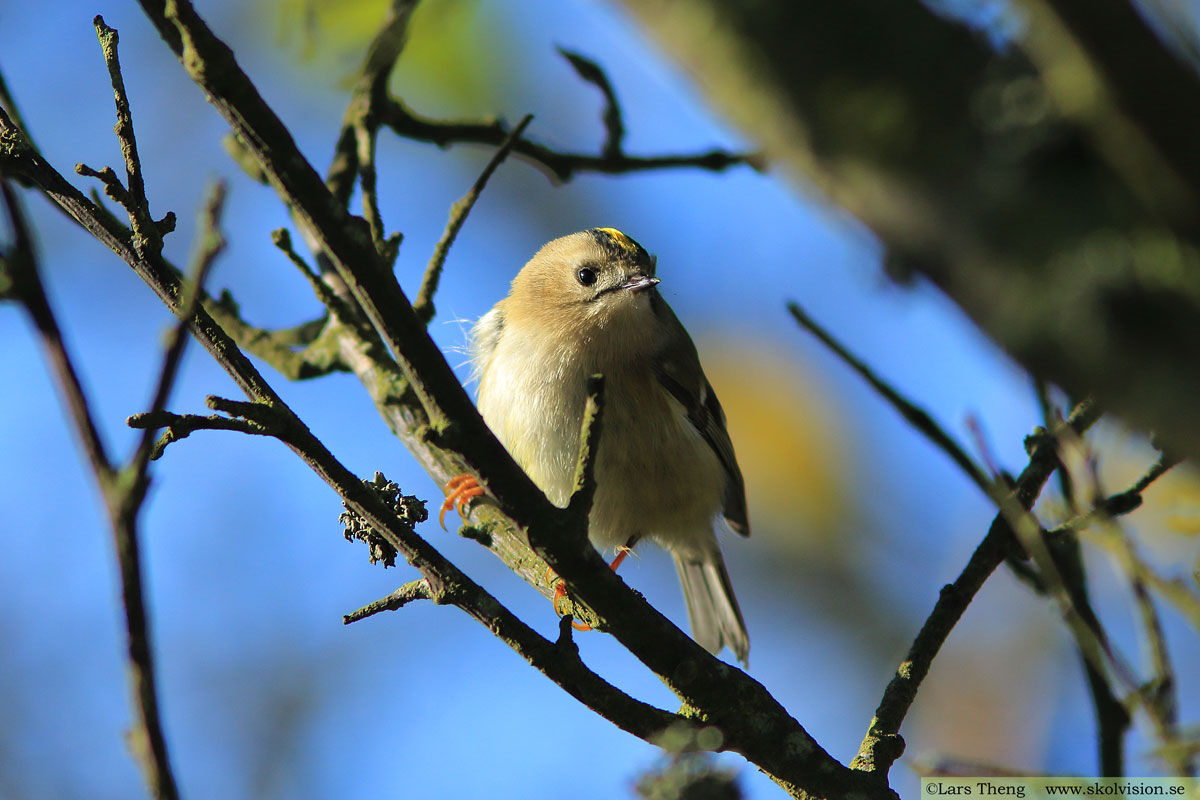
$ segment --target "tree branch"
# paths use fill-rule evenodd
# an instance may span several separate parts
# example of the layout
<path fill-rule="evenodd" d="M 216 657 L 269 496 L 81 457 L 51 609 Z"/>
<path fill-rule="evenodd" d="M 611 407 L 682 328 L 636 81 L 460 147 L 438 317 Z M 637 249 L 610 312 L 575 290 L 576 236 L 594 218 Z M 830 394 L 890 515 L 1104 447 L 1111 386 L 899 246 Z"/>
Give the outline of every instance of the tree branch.
<path fill-rule="evenodd" d="M 1097 715 L 1101 773 L 1117 777 L 1123 774 L 1123 735 L 1130 725 L 1130 709 L 1115 699 L 1106 675 L 1110 672 L 1120 679 L 1134 706 L 1139 705 L 1146 711 L 1157 734 L 1165 747 L 1178 740 L 1174 696 L 1174 679 L 1158 617 L 1144 581 L 1131 565 L 1139 561 L 1129 540 L 1113 521 L 1116 515 L 1127 513 L 1142 505 L 1141 493 L 1177 461 L 1165 453 L 1128 490 L 1106 497 L 1091 511 L 1048 533 L 1022 532 L 1022 540 L 1041 568 L 1033 585 L 1037 591 L 1058 601 L 1084 664 Z M 1145 686 L 1111 643 L 1090 602 L 1082 559 L 1076 533 L 1094 522 L 1100 522 L 1113 533 L 1139 611 L 1155 671 L 1155 680 Z M 1184 750 L 1163 756 L 1177 774 L 1190 774 L 1190 759 Z M 1093 475 L 1093 495 L 1101 494 L 1097 475 Z"/>
<path fill-rule="evenodd" d="M 405 584 L 388 595 L 344 616 L 343 623 L 348 624 L 356 622 L 383 611 L 392 611 L 397 610 L 416 600 L 431 600 L 432 596 L 428 583 L 422 578 Z"/>
<path fill-rule="evenodd" d="M 1145 490 L 1155 481 L 1180 462 L 1177 457 L 1162 453 L 1155 463 L 1131 486 L 1126 490 L 1107 496 L 1093 508 L 1076 516 L 1046 533 L 1046 537 L 1051 540 L 1059 536 L 1084 530 L 1094 523 L 1107 521 L 1130 513 L 1141 507 Z"/>
<path fill-rule="evenodd" d="M 116 30 L 108 27 L 101 16 L 97 15 L 93 21 L 108 70 L 114 93 L 117 113 L 117 122 L 114 130 L 119 141 L 126 169 L 128 188 L 123 201 L 119 200 L 129 213 L 134 233 L 134 245 L 137 249 L 150 248 L 159 253 L 163 246 L 163 234 L 174 229 L 175 217 L 170 211 L 161 223 L 155 223 L 151 217 L 140 160 L 137 148 L 129 102 L 120 68 L 118 53 L 118 34 Z"/>
<path fill-rule="evenodd" d="M 150 461 L 160 459 L 169 444 L 186 438 L 197 430 L 218 430 L 233 431 L 249 435 L 271 436 L 271 432 L 258 424 L 247 420 L 214 415 L 204 416 L 188 414 L 177 414 L 163 410 L 154 414 L 146 413 L 133 414 L 125 420 L 129 427 L 152 432 L 161 429 L 165 429 L 158 441 L 153 444 L 149 456 Z"/>
<path fill-rule="evenodd" d="M 559 47 L 558 51 L 570 64 L 582 79 L 596 86 L 605 98 L 605 110 L 602 118 L 607 135 L 600 154 L 606 158 L 619 158 L 623 153 L 623 140 L 625 132 L 620 105 L 613 87 L 605 72 L 596 62 L 578 53 Z"/>
<path fill-rule="evenodd" d="M 283 403 L 245 402 L 209 397 L 209 406 L 240 417 L 261 427 L 269 435 L 288 445 L 345 500 L 346 504 L 421 573 L 429 591 L 429 599 L 440 605 L 454 605 L 481 623 L 544 674 L 585 705 L 634 735 L 644 739 L 676 723 L 699 727 L 697 723 L 636 700 L 606 682 L 583 665 L 573 648 L 563 648 L 539 635 L 449 561 L 397 517 L 366 484 L 351 474 Z"/>
<path fill-rule="evenodd" d="M 187 328 L 200 305 L 206 280 L 218 255 L 225 249 L 226 243 L 219 229 L 219 223 L 225 200 L 225 185 L 217 181 L 212 187 L 201 215 L 197 250 L 185 296 L 181 303 L 181 314 L 177 323 L 172 329 L 164 349 L 164 356 L 157 385 L 148 412 L 141 417 L 147 419 L 163 413 L 178 374 L 184 349 L 188 341 Z M 145 427 L 131 463 L 134 485 L 144 485 L 149 462 L 157 451 L 161 455 L 162 448 L 154 443 L 154 429 Z M 115 48 L 116 31 L 111 31 Z"/>
<path fill-rule="evenodd" d="M 883 695 L 869 730 L 851 767 L 884 775 L 903 751 L 904 745 L 898 731 L 933 660 L 975 595 L 994 571 L 1017 546 L 1009 515 L 1002 510 L 993 520 L 986 535 L 956 580 L 942 589 L 938 600 Z M 1036 439 L 1028 464 L 1017 479 L 1007 499 L 1026 511 L 1031 508 L 1046 481 L 1059 464 L 1056 437 L 1043 436 Z M 1085 401 L 1077 406 L 1065 423 L 1066 428 L 1080 434 L 1089 428 L 1100 415 L 1094 403 Z"/>
<path fill-rule="evenodd" d="M 1109 686 L 1104 667 L 1097 657 L 1097 644 L 1112 657 L 1101 623 L 1092 610 L 1088 597 L 1082 563 L 1074 538 L 1049 539 L 1060 544 L 1052 553 L 1060 575 L 1071 576 L 1063 585 L 1069 596 L 1063 608 L 1069 619 L 1086 625 L 1086 630 L 1071 624 L 1096 709 L 1101 767 L 1103 775 L 1123 775 L 1123 736 L 1130 723 L 1130 717 Z M 965 452 L 929 415 L 876 376 L 873 371 L 838 342 L 795 303 L 790 303 L 789 309 L 798 322 L 812 333 L 861 376 L 901 413 L 906 420 L 952 458 L 987 495 L 998 502 L 1011 531 L 1025 519 L 1014 520 L 1009 503 L 999 495 L 999 485 L 986 477 Z M 868 759 L 898 757 L 903 745 L 898 736 L 894 741 L 885 736 L 872 745 L 875 751 L 861 762 L 871 763 Z M 1129 492 L 1108 498 L 1104 505 L 1119 513 L 1127 513 L 1141 504 L 1140 493 Z M 995 566 L 984 571 L 978 567 L 990 562 L 973 558 L 963 575 L 975 576 L 957 585 L 960 589 L 971 586 L 978 577 L 986 579 Z M 1005 557 L 1019 574 L 1035 579 L 1034 588 L 1041 593 L 1048 593 L 1047 583 L 1010 556 Z M 1103 511 L 1097 509 L 1068 524 L 1084 524 Z M 1069 479 L 1059 470 L 1062 485 L 1069 486 Z M 1062 531 L 1045 533 L 1037 526 L 1040 535 L 1051 536 Z M 1048 427 L 1052 421 L 1049 414 L 1045 414 Z M 983 544 L 975 556 L 982 555 Z"/>
<path fill-rule="evenodd" d="M 892 405 L 911 426 L 922 434 L 954 461 L 971 480 L 989 497 L 995 499 L 1001 489 L 996 481 L 988 477 L 959 444 L 924 410 L 903 396 L 889 384 L 877 376 L 871 368 L 848 350 L 810 316 L 796 302 L 789 302 L 788 309 L 796 321 L 813 335 L 872 386 L 888 403 Z"/>
<path fill-rule="evenodd" d="M 119 569 L 126 628 L 126 655 L 134 719 L 129 744 L 140 766 L 149 791 L 156 800 L 177 800 L 179 795 L 162 727 L 149 622 L 145 603 L 136 517 L 145 498 L 146 477 L 137 460 L 118 473 L 107 456 L 83 389 L 42 284 L 30 234 L 16 197 L 0 168 L 0 189 L 16 241 L 13 251 L 2 259 L 12 282 L 12 295 L 22 303 L 39 332 L 48 360 L 54 365 L 58 386 L 103 495 L 110 522 Z"/>
<path fill-rule="evenodd" d="M 585 406 L 581 424 L 580 440 L 572 491 L 565 513 L 561 518 L 559 530 L 545 532 L 547 537 L 561 537 L 567 547 L 575 549 L 592 549 L 587 537 L 588 523 L 597 487 L 595 472 L 601 435 L 603 428 L 604 394 L 605 376 L 596 373 L 587 379 Z M 604 621 L 591 609 L 576 604 L 569 593 L 565 598 L 555 597 L 555 611 L 562 613 L 560 603 L 566 603 L 567 614 L 582 623 L 579 630 L 605 629 Z M 566 589 L 572 588 L 568 581 Z"/>
<path fill-rule="evenodd" d="M 621 174 L 651 170 L 678 168 L 699 168 L 717 172 L 745 164 L 761 170 L 763 161 L 758 153 L 734 153 L 721 149 L 714 149 L 703 153 L 653 156 L 605 155 L 557 151 L 529 139 L 518 139 L 513 146 L 513 152 L 535 166 L 539 166 L 556 182 L 568 182 L 579 172 L 594 172 L 606 174 Z M 381 121 L 401 137 L 433 143 L 441 147 L 465 143 L 499 146 L 512 131 L 500 120 L 474 121 L 440 121 L 420 116 L 400 100 L 394 98 L 380 109 Z"/>
<path fill-rule="evenodd" d="M 324 316 L 291 328 L 273 330 L 254 326 L 243 319 L 238 304 L 227 290 L 215 298 L 205 296 L 204 304 L 205 311 L 246 351 L 260 358 L 289 380 L 307 380 L 350 369 L 340 357 L 336 342 L 330 342 L 328 317 Z"/>
<path fill-rule="evenodd" d="M 21 303 L 37 330 L 47 359 L 51 365 L 69 417 L 102 489 L 115 473 L 98 428 L 90 412 L 90 406 L 81 380 L 64 342 L 61 329 L 47 299 L 39 273 L 32 236 L 17 198 L 8 182 L 6 171 L 0 164 L 0 183 L 6 211 L 15 240 L 13 247 L 3 253 L 3 271 L 8 283 L 7 294 Z"/>
<path fill-rule="evenodd" d="M 1186 776 L 1194 774 L 1194 754 L 1188 752 L 1187 748 L 1174 746 L 1179 743 L 1177 683 L 1160 617 L 1144 581 L 1135 574 L 1128 576 L 1135 599 L 1153 672 L 1153 678 L 1139 693 L 1143 705 L 1148 711 L 1157 736 L 1161 743 L 1162 757 L 1174 774 Z M 1132 544 L 1127 541 L 1127 546 L 1132 548 Z"/>
<path fill-rule="evenodd" d="M 596 472 L 599 445 L 603 428 L 603 415 L 605 403 L 605 378 L 601 373 L 588 377 L 586 389 L 586 397 L 581 426 L 580 445 L 573 484 L 573 490 L 568 502 L 567 511 L 570 524 L 582 530 L 586 530 L 586 522 L 591 512 L 597 487 Z"/>
<path fill-rule="evenodd" d="M 406 43 L 409 23 L 418 0 L 392 0 L 381 26 L 368 47 L 367 55 L 352 94 L 335 147 L 335 155 L 326 177 L 326 185 L 343 207 L 348 205 L 352 193 L 354 181 L 360 170 L 357 131 L 361 128 L 369 129 L 373 136 L 379 127 L 377 108 L 385 102 L 388 79 Z"/>
<path fill-rule="evenodd" d="M 453 204 L 449 221 L 443 234 L 437 244 L 427 267 L 413 307 L 415 314 L 427 326 L 436 312 L 433 302 L 433 296 L 436 292 L 446 257 L 457 235 L 493 173 L 508 156 L 514 145 L 533 118 L 532 115 L 526 115 L 513 130 L 487 164 L 467 194 Z"/>
<path fill-rule="evenodd" d="M 1110 673 L 1128 679 L 1129 670 L 1118 656 L 1090 601 L 1085 568 L 1077 537 L 1072 534 L 1054 538 L 1040 530 L 1037 534 L 1049 560 L 1037 574 L 1033 587 L 1040 595 L 1057 599 L 1071 635 L 1091 694 L 1097 721 L 1097 750 L 1101 775 L 1115 777 L 1124 776 L 1124 737 L 1131 724 L 1131 717 L 1127 708 L 1119 701 L 1109 678 Z M 1108 663 L 1115 665 L 1117 669 L 1108 669 Z M 1022 537 L 1023 542 L 1031 537 Z"/>
<path fill-rule="evenodd" d="M 1077 523 L 1077 528 L 1070 528 L 1061 536 L 1046 538 L 1052 552 L 1056 552 L 1055 544 L 1062 541 L 1074 541 L 1076 530 L 1082 530 L 1094 522 L 1100 522 L 1102 543 L 1108 544 L 1128 581 L 1139 615 L 1154 677 L 1144 684 L 1130 675 L 1125 678 L 1131 706 L 1140 706 L 1146 713 L 1161 744 L 1160 756 L 1175 774 L 1188 775 L 1192 773 L 1194 756 L 1182 745 L 1177 716 L 1176 682 L 1160 620 L 1149 590 L 1152 573 L 1138 554 L 1131 539 L 1105 510 L 1115 507 L 1117 513 L 1124 513 L 1141 505 L 1141 492 L 1178 461 L 1164 452 L 1152 467 L 1127 490 L 1107 497 L 1092 511 L 1068 523 L 1066 527 Z M 1195 616 L 1192 621 L 1200 628 L 1200 616 Z M 1191 597 L 1185 590 L 1181 596 Z M 1127 720 L 1129 712 L 1122 708 Z"/>

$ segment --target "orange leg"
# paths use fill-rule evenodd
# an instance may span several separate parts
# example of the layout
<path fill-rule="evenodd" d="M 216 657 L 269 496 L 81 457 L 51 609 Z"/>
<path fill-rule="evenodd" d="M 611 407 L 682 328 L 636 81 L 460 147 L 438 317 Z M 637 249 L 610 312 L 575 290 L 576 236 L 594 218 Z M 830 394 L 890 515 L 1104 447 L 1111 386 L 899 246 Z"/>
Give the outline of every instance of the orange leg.
<path fill-rule="evenodd" d="M 564 582 L 551 569 L 547 570 L 547 579 L 555 588 L 555 593 L 552 601 L 555 612 L 561 617 L 565 614 L 560 608 L 561 603 L 567 596 L 567 591 Z M 614 572 L 633 550 L 628 546 L 618 547 L 618 553 L 608 567 Z M 578 631 L 585 632 L 593 630 L 590 626 L 572 620 L 572 627 Z"/>
<path fill-rule="evenodd" d="M 612 571 L 615 572 L 623 561 L 625 560 L 632 551 L 632 547 L 628 546 L 622 546 L 617 548 L 617 554 L 609 566 Z"/>
<path fill-rule="evenodd" d="M 446 529 L 444 518 L 446 512 L 453 509 L 457 506 L 459 515 L 465 515 L 468 501 L 485 493 L 483 488 L 479 486 L 477 481 L 472 475 L 462 474 L 451 479 L 445 486 L 447 497 L 441 507 L 439 514 L 439 523 L 444 530 Z"/>

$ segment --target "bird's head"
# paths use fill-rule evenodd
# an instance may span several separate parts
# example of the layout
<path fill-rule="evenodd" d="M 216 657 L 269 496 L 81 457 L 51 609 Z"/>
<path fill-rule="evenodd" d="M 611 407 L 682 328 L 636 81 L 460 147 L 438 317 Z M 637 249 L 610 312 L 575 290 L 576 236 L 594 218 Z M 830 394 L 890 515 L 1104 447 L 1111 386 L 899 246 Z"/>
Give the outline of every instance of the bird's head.
<path fill-rule="evenodd" d="M 655 305 L 661 301 L 657 295 L 656 260 L 632 238 L 614 228 L 594 228 L 554 240 L 542 247 L 514 279 L 507 306 L 508 323 L 520 326 L 536 326 L 548 335 L 591 340 L 618 337 L 631 343 L 651 335 L 656 322 Z"/>

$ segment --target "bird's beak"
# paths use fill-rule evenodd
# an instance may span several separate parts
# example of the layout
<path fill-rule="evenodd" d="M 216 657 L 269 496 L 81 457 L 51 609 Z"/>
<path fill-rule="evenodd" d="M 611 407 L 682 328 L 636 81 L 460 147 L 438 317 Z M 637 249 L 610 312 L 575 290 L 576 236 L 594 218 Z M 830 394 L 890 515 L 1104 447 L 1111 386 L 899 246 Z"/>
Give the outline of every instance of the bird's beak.
<path fill-rule="evenodd" d="M 660 283 L 660 279 L 639 274 L 632 277 L 626 283 L 622 284 L 620 288 L 628 290 L 633 293 L 636 294 L 646 290 L 652 288 Z"/>

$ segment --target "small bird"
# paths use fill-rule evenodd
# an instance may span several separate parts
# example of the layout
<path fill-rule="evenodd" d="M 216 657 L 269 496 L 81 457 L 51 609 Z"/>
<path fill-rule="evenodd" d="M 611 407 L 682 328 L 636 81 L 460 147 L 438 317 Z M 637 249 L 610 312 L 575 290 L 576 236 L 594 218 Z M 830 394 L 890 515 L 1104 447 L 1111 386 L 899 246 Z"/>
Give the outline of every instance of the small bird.
<path fill-rule="evenodd" d="M 721 517 L 737 534 L 750 535 L 744 483 L 726 427 L 726 417 L 702 370 L 693 341 L 657 289 L 656 260 L 632 238 L 613 228 L 594 228 L 554 240 L 542 247 L 512 281 L 510 294 L 476 322 L 471 333 L 471 357 L 479 379 L 478 408 L 490 428 L 551 502 L 565 508 L 572 491 L 589 375 L 605 375 L 605 411 L 595 470 L 597 488 L 589 520 L 589 538 L 600 549 L 626 550 L 645 537 L 674 555 L 694 640 L 715 654 L 727 645 L 741 662 L 748 661 L 749 639 L 714 532 Z"/>

